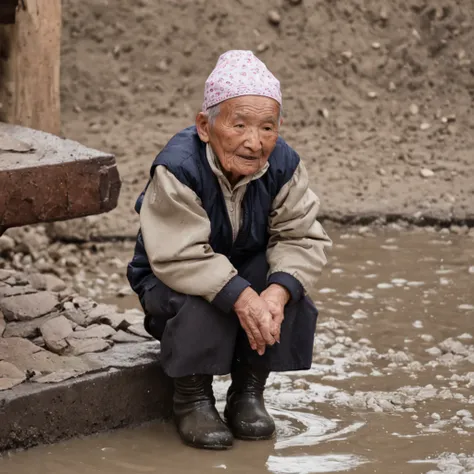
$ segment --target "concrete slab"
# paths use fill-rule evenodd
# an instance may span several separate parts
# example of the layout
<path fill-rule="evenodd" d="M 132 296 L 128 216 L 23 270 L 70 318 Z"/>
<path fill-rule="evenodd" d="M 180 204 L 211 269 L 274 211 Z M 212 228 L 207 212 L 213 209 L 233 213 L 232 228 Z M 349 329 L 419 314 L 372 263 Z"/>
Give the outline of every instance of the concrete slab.
<path fill-rule="evenodd" d="M 158 343 L 141 343 L 118 346 L 106 353 L 90 356 L 100 360 L 105 370 L 63 382 L 48 384 L 39 384 L 28 382 L 0 393 L 0 451 L 22 448 L 28 448 L 40 444 L 52 443 L 72 437 L 91 434 L 107 430 L 136 425 L 151 420 L 168 419 L 171 413 L 172 384 L 160 368 Z"/>
<path fill-rule="evenodd" d="M 54 135 L 23 127 L 0 123 L 0 230 L 17 226 L 68 219 L 107 212 L 116 207 L 121 185 L 114 155 L 87 148 L 76 142 L 60 138 Z"/>

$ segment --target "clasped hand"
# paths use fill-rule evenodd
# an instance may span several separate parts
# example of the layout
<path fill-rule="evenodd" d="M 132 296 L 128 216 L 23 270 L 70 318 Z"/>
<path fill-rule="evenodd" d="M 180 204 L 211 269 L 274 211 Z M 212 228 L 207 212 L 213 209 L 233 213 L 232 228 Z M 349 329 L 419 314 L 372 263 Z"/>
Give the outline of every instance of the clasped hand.
<path fill-rule="evenodd" d="M 252 349 L 257 351 L 259 355 L 263 355 L 267 345 L 270 346 L 280 342 L 281 325 L 284 318 L 284 309 L 290 297 L 289 292 L 283 287 L 276 284 L 272 284 L 265 290 L 260 295 L 249 287 L 244 290 L 235 303 L 234 308 L 242 327 L 245 331 Z"/>

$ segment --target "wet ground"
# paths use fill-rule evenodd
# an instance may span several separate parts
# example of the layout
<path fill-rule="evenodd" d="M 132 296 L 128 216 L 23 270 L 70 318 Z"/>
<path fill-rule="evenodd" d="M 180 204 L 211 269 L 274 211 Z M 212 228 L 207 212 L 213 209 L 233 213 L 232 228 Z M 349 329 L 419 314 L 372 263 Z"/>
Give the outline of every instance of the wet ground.
<path fill-rule="evenodd" d="M 353 231 L 331 231 L 335 243 L 326 272 L 314 297 L 321 312 L 313 366 L 309 372 L 272 374 L 266 394 L 268 405 L 277 422 L 277 439 L 269 442 L 237 442 L 233 451 L 216 453 L 195 450 L 181 445 L 172 425 L 159 423 L 7 455 L 0 461 L 0 474 L 64 474 L 207 473 L 222 470 L 238 473 L 306 474 L 338 472 L 365 473 L 474 473 L 474 238 L 463 235 L 423 230 L 380 231 L 375 234 L 368 228 Z M 100 256 L 117 267 L 117 259 L 126 260 L 126 253 L 111 246 Z M 221 410 L 228 380 L 221 378 L 214 383 Z M 134 296 L 126 296 L 119 301 L 125 308 L 137 304 Z M 107 290 L 105 286 L 101 296 L 108 301 Z M 91 290 L 98 288 L 91 279 Z"/>

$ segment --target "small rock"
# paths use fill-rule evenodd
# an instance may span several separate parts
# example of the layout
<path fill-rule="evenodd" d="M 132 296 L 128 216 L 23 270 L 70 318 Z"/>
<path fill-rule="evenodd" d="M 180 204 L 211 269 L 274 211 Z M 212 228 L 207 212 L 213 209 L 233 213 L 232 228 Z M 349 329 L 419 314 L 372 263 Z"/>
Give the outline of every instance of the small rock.
<path fill-rule="evenodd" d="M 7 321 L 28 321 L 37 318 L 53 311 L 58 303 L 57 297 L 52 293 L 44 291 L 33 294 L 15 296 L 0 300 L 0 311 L 2 311 Z"/>
<path fill-rule="evenodd" d="M 103 318 L 112 313 L 112 314 L 116 313 L 117 309 L 118 308 L 114 305 L 102 304 L 98 304 L 95 308 L 91 309 L 87 314 L 86 318 L 87 326 L 98 322 Z"/>
<path fill-rule="evenodd" d="M 377 92 L 373 91 L 369 91 L 367 94 L 368 98 L 373 99 L 377 98 L 378 96 Z"/>
<path fill-rule="evenodd" d="M 341 56 L 348 60 L 352 58 L 353 56 L 352 52 L 348 50 L 343 52 L 342 51 Z"/>
<path fill-rule="evenodd" d="M 467 410 L 461 410 L 457 412 L 456 411 L 456 415 L 459 417 L 464 418 L 471 418 L 472 416 L 471 412 L 470 412 Z"/>
<path fill-rule="evenodd" d="M 281 22 L 281 15 L 275 10 L 270 10 L 268 13 L 268 21 L 272 24 L 276 26 L 278 26 Z"/>
<path fill-rule="evenodd" d="M 71 302 L 65 302 L 63 306 L 64 310 L 63 315 L 76 324 L 83 326 L 87 326 L 87 314 L 83 311 L 75 306 L 75 304 Z"/>
<path fill-rule="evenodd" d="M 5 337 L 19 337 L 31 339 L 35 338 L 40 335 L 40 327 L 45 323 L 51 319 L 57 317 L 57 313 L 52 313 L 30 321 L 11 322 L 6 325 L 6 329 L 3 335 Z"/>
<path fill-rule="evenodd" d="M 124 86 L 125 86 L 129 85 L 130 81 L 129 77 L 125 76 L 120 76 L 119 79 L 120 84 Z"/>
<path fill-rule="evenodd" d="M 470 274 L 474 274 L 474 266 L 470 266 L 468 270 L 469 275 Z"/>
<path fill-rule="evenodd" d="M 366 319 L 368 318 L 368 314 L 364 311 L 360 309 L 358 309 L 352 314 L 352 318 L 355 319 L 359 320 L 362 319 Z"/>
<path fill-rule="evenodd" d="M 111 339 L 115 342 L 118 343 L 138 343 L 147 341 L 147 339 L 136 335 L 134 334 L 130 334 L 122 330 L 120 330 L 114 334 Z"/>
<path fill-rule="evenodd" d="M 427 122 L 423 122 L 422 124 L 421 122 L 420 129 L 423 131 L 429 130 L 428 129 L 432 126 Z"/>
<path fill-rule="evenodd" d="M 78 339 L 68 338 L 69 347 L 69 351 L 72 355 L 79 356 L 88 353 L 102 352 L 107 350 L 110 348 L 110 344 L 105 341 L 105 340 L 97 338 L 93 339 Z"/>
<path fill-rule="evenodd" d="M 35 273 L 28 276 L 28 279 L 33 288 L 37 290 L 43 290 L 55 292 L 59 292 L 65 290 L 66 286 L 65 282 L 56 276 L 52 274 L 47 274 Z"/>
<path fill-rule="evenodd" d="M 323 109 L 319 109 L 318 111 L 319 115 L 320 115 L 324 118 L 327 119 L 329 117 L 329 113 L 328 109 L 324 108 Z"/>
<path fill-rule="evenodd" d="M 124 297 L 129 296 L 133 294 L 133 292 L 132 288 L 128 285 L 123 287 L 117 292 L 117 296 L 120 297 Z"/>
<path fill-rule="evenodd" d="M 392 81 L 389 82 L 388 90 L 391 92 L 397 91 L 396 90 L 397 88 L 395 83 Z"/>
<path fill-rule="evenodd" d="M 381 48 L 381 44 L 378 42 L 373 42 L 372 44 L 372 48 L 376 50 L 380 49 Z"/>
<path fill-rule="evenodd" d="M 2 337 L 6 327 L 6 324 L 3 313 L 0 310 L 0 337 Z"/>
<path fill-rule="evenodd" d="M 32 379 L 35 383 L 40 383 L 44 384 L 49 383 L 58 383 L 81 375 L 85 372 L 82 370 L 61 369 L 61 370 L 42 376 L 36 377 Z"/>
<path fill-rule="evenodd" d="M 426 352 L 432 356 L 437 357 L 441 355 L 442 355 L 442 350 L 437 347 L 431 347 L 433 348 L 426 349 L 425 352 Z"/>
<path fill-rule="evenodd" d="M 256 47 L 258 53 L 262 53 L 268 49 L 269 48 L 269 44 L 266 42 L 262 42 L 257 45 L 257 49 Z"/>
<path fill-rule="evenodd" d="M 42 337 L 43 337 L 47 348 L 56 353 L 61 354 L 68 348 L 68 343 L 66 340 L 73 332 L 73 328 L 71 322 L 64 316 L 59 316 L 52 319 L 43 324 L 40 329 Z"/>
<path fill-rule="evenodd" d="M 151 339 L 153 338 L 145 329 L 142 323 L 140 324 L 135 324 L 128 327 L 127 330 L 128 332 L 133 334 L 144 338 Z"/>
<path fill-rule="evenodd" d="M 12 364 L 8 362 L 0 361 L 0 391 L 10 389 L 20 384 L 26 380 L 26 374 L 22 371 Z"/>
<path fill-rule="evenodd" d="M 10 237 L 6 235 L 1 235 L 0 238 L 0 254 L 13 250 L 15 247 L 15 241 Z"/>
<path fill-rule="evenodd" d="M 422 168 L 420 171 L 420 176 L 424 178 L 429 178 L 434 176 L 435 174 L 433 171 L 427 168 Z"/>
<path fill-rule="evenodd" d="M 68 340 L 72 338 L 75 339 L 89 339 L 96 338 L 105 339 L 109 338 L 114 335 L 115 335 L 116 331 L 110 326 L 105 324 L 100 324 L 96 325 L 92 325 L 85 329 L 78 327 L 73 333 L 69 335 Z"/>
<path fill-rule="evenodd" d="M 418 105 L 414 104 L 411 104 L 409 108 L 410 113 L 413 115 L 417 115 L 419 113 L 419 109 Z"/>

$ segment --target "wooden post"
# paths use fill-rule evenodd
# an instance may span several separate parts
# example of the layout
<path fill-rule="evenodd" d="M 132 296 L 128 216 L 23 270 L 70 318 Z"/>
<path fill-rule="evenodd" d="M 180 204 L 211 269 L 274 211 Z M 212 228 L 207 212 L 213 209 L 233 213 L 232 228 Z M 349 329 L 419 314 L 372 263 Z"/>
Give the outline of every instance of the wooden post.
<path fill-rule="evenodd" d="M 0 121 L 24 126 L 60 135 L 60 100 L 59 96 L 60 78 L 61 7 L 61 0 L 21 0 L 19 4 L 14 25 L 0 25 Z"/>

